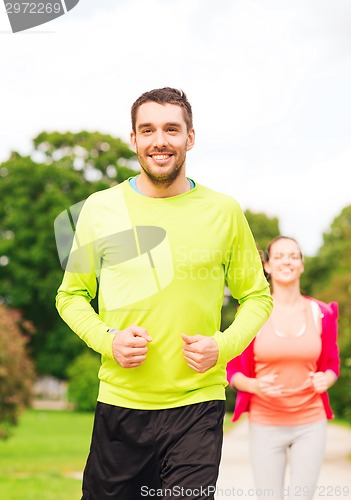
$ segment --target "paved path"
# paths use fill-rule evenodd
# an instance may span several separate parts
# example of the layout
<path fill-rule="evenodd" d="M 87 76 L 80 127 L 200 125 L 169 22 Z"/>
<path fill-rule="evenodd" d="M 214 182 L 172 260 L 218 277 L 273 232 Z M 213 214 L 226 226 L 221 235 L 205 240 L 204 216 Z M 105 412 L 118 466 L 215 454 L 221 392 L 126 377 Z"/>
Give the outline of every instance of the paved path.
<path fill-rule="evenodd" d="M 224 439 L 220 473 L 217 485 L 217 500 L 245 498 L 256 498 L 254 488 L 249 460 L 248 447 L 248 421 L 244 418 L 237 422 L 230 431 L 225 434 Z M 351 430 L 329 422 L 328 427 L 326 454 L 314 500 L 351 500 L 351 461 L 347 457 L 351 455 Z M 303 496 L 295 498 L 297 500 L 303 500 Z M 261 497 L 257 500 L 269 497 Z"/>

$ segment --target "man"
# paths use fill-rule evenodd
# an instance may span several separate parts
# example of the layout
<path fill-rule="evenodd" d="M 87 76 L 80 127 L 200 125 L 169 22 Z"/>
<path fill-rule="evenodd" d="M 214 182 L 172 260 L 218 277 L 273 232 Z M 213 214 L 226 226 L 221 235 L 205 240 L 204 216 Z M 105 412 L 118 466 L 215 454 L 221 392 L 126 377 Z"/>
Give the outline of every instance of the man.
<path fill-rule="evenodd" d="M 195 144 L 191 107 L 184 93 L 171 87 L 146 92 L 133 104 L 131 142 L 141 166 L 140 175 L 109 189 L 93 194 L 85 202 L 78 221 L 75 242 L 57 298 L 57 307 L 64 320 L 89 346 L 101 354 L 100 386 L 91 446 L 83 478 L 83 500 L 102 500 L 112 498 L 130 500 L 147 497 L 213 499 L 221 454 L 225 391 L 225 368 L 228 361 L 243 351 L 269 316 L 273 304 L 254 240 L 242 211 L 235 200 L 197 184 L 186 176 L 186 154 Z M 232 324 L 225 332 L 218 331 L 225 283 L 241 305 Z M 97 292 L 97 277 L 99 281 L 99 314 L 95 313 L 89 303 Z"/>

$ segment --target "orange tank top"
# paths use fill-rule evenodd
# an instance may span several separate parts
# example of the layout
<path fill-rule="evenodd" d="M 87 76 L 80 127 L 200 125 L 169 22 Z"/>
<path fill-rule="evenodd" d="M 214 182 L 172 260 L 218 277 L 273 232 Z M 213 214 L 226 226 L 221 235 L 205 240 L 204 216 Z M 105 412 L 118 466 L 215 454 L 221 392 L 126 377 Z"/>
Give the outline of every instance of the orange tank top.
<path fill-rule="evenodd" d="M 309 373 L 316 370 L 316 364 L 321 352 L 321 339 L 318 324 L 314 317 L 311 302 L 307 300 L 304 308 L 305 322 L 302 329 L 293 337 L 284 337 L 275 330 L 273 322 L 270 317 L 257 336 L 254 345 L 255 373 L 257 377 L 269 374 L 276 373 L 276 384 L 283 384 L 284 388 L 279 396 L 260 396 L 253 394 L 250 403 L 249 418 L 251 422 L 264 425 L 279 425 L 283 426 L 308 424 L 326 418 L 321 396 L 314 391 Z"/>

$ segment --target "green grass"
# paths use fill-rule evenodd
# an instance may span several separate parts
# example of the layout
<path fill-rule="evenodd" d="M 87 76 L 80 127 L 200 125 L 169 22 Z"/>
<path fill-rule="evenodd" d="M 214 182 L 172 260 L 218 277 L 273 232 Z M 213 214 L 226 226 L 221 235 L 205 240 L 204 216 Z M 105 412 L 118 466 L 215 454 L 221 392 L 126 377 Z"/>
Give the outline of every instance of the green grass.
<path fill-rule="evenodd" d="M 351 429 L 351 420 L 341 419 L 337 417 L 336 416 L 335 420 L 330 421 L 331 424 L 334 424 L 339 425 L 346 428 Z"/>
<path fill-rule="evenodd" d="M 88 414 L 64 411 L 47 411 L 31 410 L 22 415 L 19 426 L 15 428 L 12 436 L 6 441 L 0 441 L 0 493 L 1 499 L 8 500 L 79 500 L 81 496 L 81 482 L 79 476 L 83 470 L 89 449 L 93 419 L 93 414 Z M 78 475 L 78 479 L 73 478 Z"/>
<path fill-rule="evenodd" d="M 223 426 L 223 430 L 224 434 L 231 431 L 233 429 L 233 425 L 236 425 L 231 421 L 233 413 L 231 412 L 226 412 L 224 418 Z"/>

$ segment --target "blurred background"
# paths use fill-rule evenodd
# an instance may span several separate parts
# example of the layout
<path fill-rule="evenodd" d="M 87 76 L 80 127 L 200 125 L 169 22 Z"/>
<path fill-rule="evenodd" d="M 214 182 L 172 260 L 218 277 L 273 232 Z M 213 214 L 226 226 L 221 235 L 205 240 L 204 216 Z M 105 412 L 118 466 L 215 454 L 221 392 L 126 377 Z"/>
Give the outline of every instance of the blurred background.
<path fill-rule="evenodd" d="M 221 0 L 215 3 L 208 0 L 81 0 L 72 11 L 42 26 L 13 35 L 5 11 L 0 12 L 1 77 L 0 110 L 0 488 L 5 499 L 78 499 L 81 473 L 88 449 L 97 389 L 98 358 L 59 318 L 53 302 L 63 274 L 56 250 L 53 221 L 64 210 L 96 191 L 123 181 L 139 169 L 129 145 L 130 106 L 142 92 L 167 85 L 182 88 L 192 102 L 197 143 L 187 160 L 188 175 L 198 182 L 236 198 L 244 209 L 260 250 L 273 237 L 281 233 L 296 237 L 305 253 L 305 269 L 301 291 L 325 301 L 340 302 L 339 339 L 342 363 L 340 381 L 329 391 L 337 420 L 351 426 L 351 195 L 348 178 L 351 156 L 350 88 L 351 84 L 351 5 L 348 1 L 286 0 Z M 236 301 L 227 296 L 223 305 L 222 328 L 232 321 Z M 228 390 L 228 411 L 232 410 L 235 394 Z"/>

